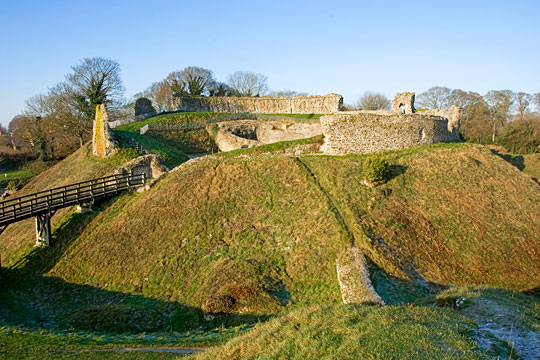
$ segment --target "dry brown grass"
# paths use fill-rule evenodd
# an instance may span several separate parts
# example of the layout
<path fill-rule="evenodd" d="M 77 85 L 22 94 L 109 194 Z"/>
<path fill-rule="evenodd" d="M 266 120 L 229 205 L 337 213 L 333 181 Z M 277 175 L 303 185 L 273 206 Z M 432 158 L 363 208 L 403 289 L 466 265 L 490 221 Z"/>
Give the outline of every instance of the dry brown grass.
<path fill-rule="evenodd" d="M 352 174 L 351 169 L 359 169 L 362 159 L 357 157 L 326 159 L 310 158 L 305 160 L 321 180 L 322 185 L 334 197 L 346 216 L 347 221 L 371 259 L 392 275 L 411 278 L 418 275 L 432 282 L 451 285 L 483 284 L 521 290 L 536 287 L 540 280 L 540 187 L 530 177 L 481 146 L 452 147 L 417 152 L 410 155 L 390 154 L 390 162 L 407 170 L 378 189 L 370 189 L 361 185 L 357 174 Z M 395 273 L 395 264 L 399 269 Z"/>

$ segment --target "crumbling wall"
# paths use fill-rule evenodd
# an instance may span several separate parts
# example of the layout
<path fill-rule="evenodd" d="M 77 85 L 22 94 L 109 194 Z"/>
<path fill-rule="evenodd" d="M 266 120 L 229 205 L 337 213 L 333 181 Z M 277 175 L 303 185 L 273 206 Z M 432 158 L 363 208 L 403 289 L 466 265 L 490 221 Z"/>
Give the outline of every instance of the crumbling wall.
<path fill-rule="evenodd" d="M 422 144 L 433 144 L 438 142 L 459 140 L 455 133 L 448 131 L 448 119 L 443 117 L 419 113 L 407 114 L 396 113 L 391 115 L 387 115 L 365 112 L 344 112 L 339 114 L 335 114 L 321 117 L 321 124 L 326 143 L 322 147 L 323 152 L 330 154 L 363 153 L 369 153 L 384 150 L 398 150 Z"/>
<path fill-rule="evenodd" d="M 153 154 L 148 154 L 136 158 L 123 165 L 115 171 L 115 174 L 130 175 L 134 175 L 145 174 L 145 178 L 148 179 L 152 178 L 156 179 L 165 173 L 168 172 L 168 168 L 163 164 L 163 161 L 160 156 Z"/>
<path fill-rule="evenodd" d="M 454 137 L 459 139 L 460 135 L 459 131 L 460 125 L 461 111 L 459 107 L 454 105 L 447 109 L 424 110 L 421 114 L 440 116 L 448 119 L 448 131 L 452 133 Z"/>
<path fill-rule="evenodd" d="M 243 120 L 235 120 L 233 121 L 225 121 L 214 124 L 210 124 L 207 128 L 209 132 L 214 138 L 215 143 L 221 151 L 228 151 L 240 148 L 245 148 L 282 141 L 286 141 L 307 138 L 322 134 L 322 129 L 319 123 L 306 123 L 283 121 Z"/>
<path fill-rule="evenodd" d="M 239 113 L 243 112 L 256 113 L 279 113 L 328 114 L 342 110 L 343 100 L 342 95 L 334 94 L 329 94 L 324 96 L 315 96 L 303 97 L 305 96 L 289 97 L 187 97 L 176 95 L 173 96 L 172 101 L 173 109 L 177 111 L 196 112 L 216 112 Z"/>
<path fill-rule="evenodd" d="M 112 128 L 122 125 L 144 120 L 157 114 L 150 100 L 146 98 L 142 97 L 133 102 L 110 114 L 110 118 L 109 125 Z"/>
<path fill-rule="evenodd" d="M 108 116 L 106 108 L 104 104 L 96 105 L 96 111 L 95 118 L 93 124 L 93 135 L 92 139 L 93 151 L 93 155 L 101 157 L 105 157 L 111 154 L 115 150 L 116 146 L 114 142 L 108 122 Z"/>
<path fill-rule="evenodd" d="M 394 98 L 392 102 L 393 110 L 405 114 L 411 114 L 415 112 L 414 104 L 415 98 L 415 93 L 409 92 L 402 93 L 397 93 Z"/>

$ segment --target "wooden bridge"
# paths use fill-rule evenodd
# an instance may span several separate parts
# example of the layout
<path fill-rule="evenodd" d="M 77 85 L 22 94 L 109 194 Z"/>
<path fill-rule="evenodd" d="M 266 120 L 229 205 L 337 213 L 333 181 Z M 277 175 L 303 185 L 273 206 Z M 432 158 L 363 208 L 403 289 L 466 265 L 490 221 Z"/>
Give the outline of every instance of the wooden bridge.
<path fill-rule="evenodd" d="M 140 186 L 145 183 L 145 173 L 140 174 L 114 175 L 73 184 L 10 199 L 0 202 L 0 235 L 9 224 L 33 217 L 36 218 L 35 226 L 36 230 L 36 245 L 47 246 L 50 244 L 50 237 L 51 229 L 50 220 L 54 213 L 59 209 L 71 206 L 92 203 L 96 200 L 102 198 L 116 194 L 124 190 Z"/>

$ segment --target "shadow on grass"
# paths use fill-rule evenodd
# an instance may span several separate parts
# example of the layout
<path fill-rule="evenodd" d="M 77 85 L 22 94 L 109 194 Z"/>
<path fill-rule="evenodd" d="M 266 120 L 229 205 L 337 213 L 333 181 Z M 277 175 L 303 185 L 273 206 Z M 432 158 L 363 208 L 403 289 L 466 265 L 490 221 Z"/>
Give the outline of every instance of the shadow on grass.
<path fill-rule="evenodd" d="M 128 333 L 202 330 L 248 324 L 267 320 L 270 316 L 262 316 L 231 314 L 204 314 L 200 308 L 192 307 L 173 301 L 145 297 L 140 294 L 105 290 L 95 286 L 69 283 L 60 278 L 46 275 L 54 266 L 91 221 L 96 217 L 99 212 L 120 198 L 112 198 L 94 206 L 95 211 L 80 214 L 73 212 L 65 216 L 53 231 L 52 246 L 44 248 L 35 248 L 11 267 L 2 269 L 2 283 L 0 289 L 0 325 L 37 327 L 47 329 L 79 331 L 83 330 L 118 333 Z"/>
<path fill-rule="evenodd" d="M 524 161 L 524 157 L 521 155 L 512 155 L 498 152 L 497 150 L 491 150 L 492 153 L 500 157 L 511 164 L 516 167 L 520 170 L 523 171 L 525 167 Z"/>
<path fill-rule="evenodd" d="M 209 316 L 200 309 L 175 302 L 145 297 L 141 295 L 101 289 L 94 286 L 69 283 L 59 278 L 43 276 L 26 279 L 21 278 L 19 270 L 5 269 L 0 295 L 0 326 L 24 326 L 34 328 L 74 331 L 88 331 L 116 333 L 167 332 L 181 332 L 193 330 L 207 330 L 219 327 L 228 327 L 268 320 L 270 316 L 261 316 L 230 314 L 216 314 Z"/>
<path fill-rule="evenodd" d="M 392 180 L 394 178 L 399 176 L 403 174 L 407 171 L 408 167 L 403 165 L 397 165 L 393 164 L 395 165 L 390 165 L 389 168 L 388 181 Z"/>
<path fill-rule="evenodd" d="M 434 295 L 449 287 L 436 283 L 427 281 L 420 276 L 414 269 L 408 269 L 410 279 L 399 278 L 391 275 L 377 265 L 368 257 L 366 257 L 371 276 L 371 280 L 374 288 L 387 305 L 402 305 L 416 302 L 419 299 Z"/>

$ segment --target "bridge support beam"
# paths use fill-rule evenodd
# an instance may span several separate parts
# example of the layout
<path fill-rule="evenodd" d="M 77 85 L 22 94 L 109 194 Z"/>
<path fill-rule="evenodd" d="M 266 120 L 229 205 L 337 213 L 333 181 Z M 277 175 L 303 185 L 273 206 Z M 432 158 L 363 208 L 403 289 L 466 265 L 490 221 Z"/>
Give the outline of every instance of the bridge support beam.
<path fill-rule="evenodd" d="M 50 219 L 52 215 L 49 213 L 44 213 L 46 214 L 37 215 L 35 219 L 36 229 L 36 241 L 35 246 L 46 247 L 50 246 L 51 223 Z"/>

